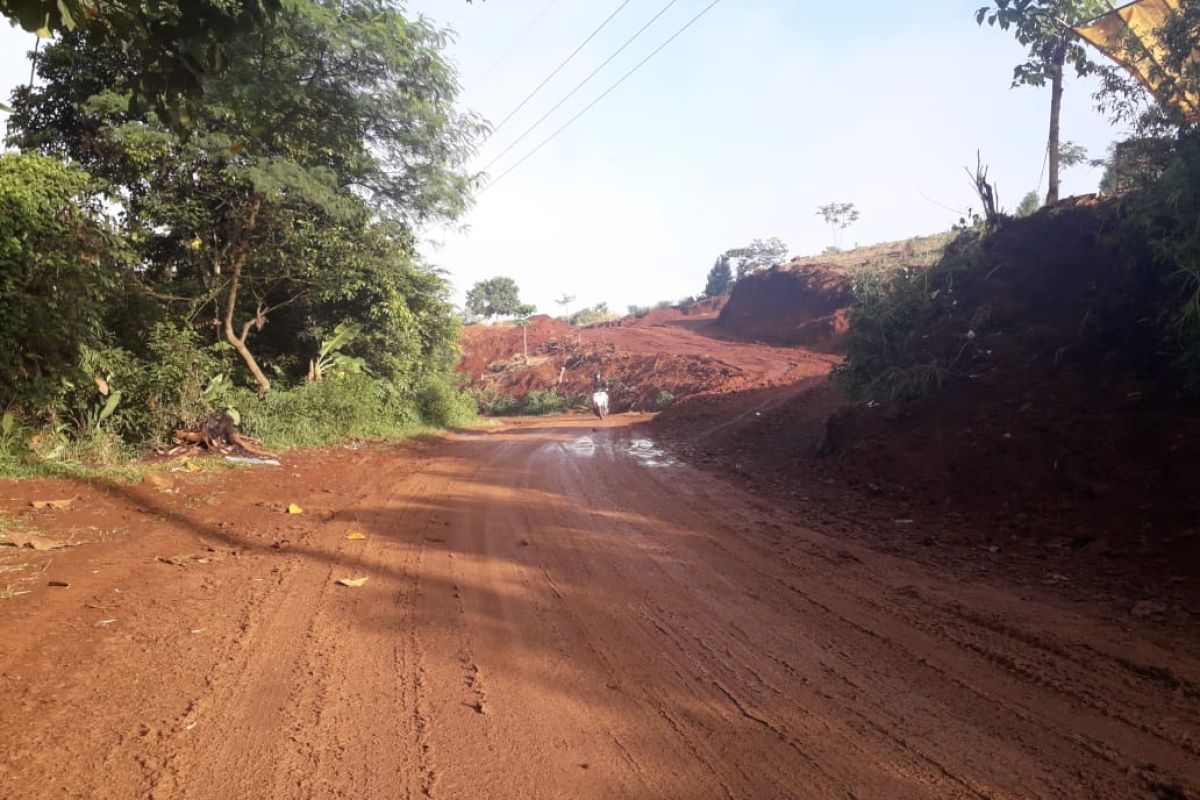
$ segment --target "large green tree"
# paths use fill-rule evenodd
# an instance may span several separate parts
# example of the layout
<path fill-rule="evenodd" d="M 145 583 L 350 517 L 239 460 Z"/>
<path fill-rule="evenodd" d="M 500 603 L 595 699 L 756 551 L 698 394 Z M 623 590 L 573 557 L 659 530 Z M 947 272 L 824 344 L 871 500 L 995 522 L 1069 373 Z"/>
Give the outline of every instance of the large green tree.
<path fill-rule="evenodd" d="M 976 22 L 981 25 L 985 23 L 1013 33 L 1018 42 L 1027 48 L 1027 59 L 1014 68 L 1012 85 L 1044 86 L 1049 82 L 1051 89 L 1050 117 L 1047 150 L 1049 183 L 1047 204 L 1058 202 L 1060 190 L 1060 119 L 1065 67 L 1070 64 L 1081 77 L 1095 68 L 1083 43 L 1071 31 L 1070 26 L 1084 22 L 1110 9 L 1105 0 L 992 0 L 992 4 L 981 8 L 976 13 Z"/>
<path fill-rule="evenodd" d="M 27 30 L 41 35 L 62 34 L 85 28 L 127 50 L 137 70 L 127 76 L 130 104 L 136 106 L 149 105 L 178 116 L 187 114 L 181 107 L 201 91 L 204 78 L 221 72 L 230 59 L 229 47 L 241 36 L 262 26 L 280 8 L 281 0 L 190 0 L 186 2 L 154 2 L 135 0 L 0 0 L 0 13 Z"/>
<path fill-rule="evenodd" d="M 523 303 L 520 298 L 520 290 L 515 280 L 506 276 L 498 276 L 487 280 L 478 282 L 468 291 L 465 304 L 468 311 L 484 318 L 500 317 L 523 317 L 531 314 L 536 310 L 534 306 Z"/>
<path fill-rule="evenodd" d="M 288 0 L 271 19 L 229 42 L 225 70 L 206 81 L 203 97 L 185 118 L 162 112 L 145 112 L 129 103 L 142 64 L 138 48 L 115 42 L 103 29 L 89 26 L 64 34 L 38 61 L 42 83 L 15 93 L 10 142 L 70 157 L 107 182 L 126 234 L 136 246 L 141 263 L 133 275 L 146 294 L 207 320 L 244 363 L 261 392 L 270 389 L 271 377 L 256 350 L 260 341 L 277 375 L 307 362 L 297 343 L 315 344 L 341 321 L 332 315 L 379 317 L 381 299 L 390 311 L 377 321 L 376 332 L 410 324 L 417 340 L 438 335 L 417 325 L 422 310 L 398 299 L 416 283 L 441 314 L 445 309 L 445 282 L 417 265 L 410 230 L 431 220 L 452 219 L 465 209 L 472 183 L 463 166 L 482 125 L 453 109 L 458 84 L 441 52 L 446 35 L 423 20 L 409 20 L 391 4 L 377 0 Z"/>

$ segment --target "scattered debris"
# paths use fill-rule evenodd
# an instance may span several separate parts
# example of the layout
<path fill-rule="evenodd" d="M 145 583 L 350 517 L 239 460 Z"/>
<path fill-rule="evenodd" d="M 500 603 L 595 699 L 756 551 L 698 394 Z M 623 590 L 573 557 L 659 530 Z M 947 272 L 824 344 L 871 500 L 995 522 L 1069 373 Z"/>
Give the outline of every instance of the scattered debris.
<path fill-rule="evenodd" d="M 251 465 L 274 466 L 281 466 L 280 461 L 274 458 L 252 457 L 226 455 L 223 460 L 233 463 Z"/>
<path fill-rule="evenodd" d="M 368 579 L 366 576 L 361 578 L 341 578 L 336 581 L 337 584 L 343 586 L 356 588 L 361 587 L 367 583 Z"/>
<path fill-rule="evenodd" d="M 229 453 L 235 447 L 260 458 L 274 459 L 277 455 L 263 449 L 261 441 L 239 434 L 236 429 L 237 422 L 233 416 L 227 412 L 215 418 L 209 419 L 193 430 L 178 430 L 174 432 L 174 439 L 181 444 L 168 451 L 168 455 L 176 455 L 195 451 L 201 449 L 213 452 Z"/>
<path fill-rule="evenodd" d="M 51 587 L 69 588 L 71 584 L 67 581 L 55 580 L 50 580 L 47 585 Z"/>
<path fill-rule="evenodd" d="M 104 627 L 112 624 L 118 621 L 115 618 L 113 619 L 107 619 L 101 620 L 96 623 L 94 627 Z"/>
<path fill-rule="evenodd" d="M 347 540 L 356 541 L 362 541 L 368 538 L 366 534 L 361 532 L 351 532 L 346 536 Z"/>
<path fill-rule="evenodd" d="M 288 505 L 287 509 L 287 513 L 291 515 L 299 515 L 303 513 L 303 508 L 296 504 L 294 503 Z"/>

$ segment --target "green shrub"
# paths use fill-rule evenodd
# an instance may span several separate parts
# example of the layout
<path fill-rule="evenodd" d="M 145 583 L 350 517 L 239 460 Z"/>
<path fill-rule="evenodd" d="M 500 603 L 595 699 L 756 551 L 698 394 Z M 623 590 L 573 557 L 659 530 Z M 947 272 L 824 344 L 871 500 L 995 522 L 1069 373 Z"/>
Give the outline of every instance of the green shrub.
<path fill-rule="evenodd" d="M 654 409 L 659 412 L 664 411 L 670 407 L 676 400 L 675 396 L 670 392 L 666 390 L 660 390 L 657 395 L 654 402 Z"/>
<path fill-rule="evenodd" d="M 863 269 L 856 273 L 853 286 L 855 305 L 850 309 L 846 360 L 834 369 L 834 378 L 850 396 L 861 399 L 892 400 L 912 400 L 927 395 L 940 387 L 947 374 L 946 366 L 914 345 L 913 339 L 933 310 L 935 302 L 952 294 L 957 276 L 979 263 L 981 255 L 980 234 L 968 229 L 948 245 L 939 263 L 928 269 L 907 266 Z"/>
<path fill-rule="evenodd" d="M 492 416 L 536 416 L 562 414 L 572 406 L 571 399 L 553 389 L 545 390 L 535 390 L 522 397 L 513 397 L 502 394 L 490 388 L 476 388 L 471 392 L 480 412 Z"/>
<path fill-rule="evenodd" d="M 478 408 L 471 394 L 453 386 L 447 377 L 431 376 L 423 381 L 417 391 L 417 404 L 421 418 L 429 426 L 448 428 L 466 427 L 477 419 Z"/>
<path fill-rule="evenodd" d="M 563 413 L 567 408 L 569 404 L 568 398 L 561 395 L 555 389 L 541 391 L 537 390 L 530 392 L 523 400 L 521 414 L 532 416 L 551 415 Z"/>
<path fill-rule="evenodd" d="M 245 388 L 234 394 L 235 406 L 240 413 L 242 429 L 251 435 L 261 438 L 268 447 L 278 449 L 297 447 L 322 447 L 353 439 L 393 439 L 408 435 L 424 426 L 414 398 L 405 396 L 391 383 L 365 375 L 353 374 L 340 378 L 331 378 L 271 392 L 261 399 Z"/>
<path fill-rule="evenodd" d="M 89 174 L 40 154 L 0 153 L 0 404 L 18 400 L 27 413 L 48 415 L 63 407 L 63 396 L 89 377 L 79 374 L 79 360 L 82 347 L 103 348 L 111 342 L 105 321 L 110 303 L 119 292 L 120 270 L 128 255 L 101 213 L 96 189 Z"/>
<path fill-rule="evenodd" d="M 1200 223 L 1200 134 L 1194 134 L 1180 143 L 1173 160 L 1153 187 L 1130 196 L 1123 207 L 1123 219 L 1118 233 L 1121 245 L 1135 264 L 1148 264 L 1156 274 L 1161 288 L 1161 298 L 1158 304 L 1158 324 L 1164 348 L 1172 357 L 1186 391 L 1191 395 L 1200 396 Z"/>

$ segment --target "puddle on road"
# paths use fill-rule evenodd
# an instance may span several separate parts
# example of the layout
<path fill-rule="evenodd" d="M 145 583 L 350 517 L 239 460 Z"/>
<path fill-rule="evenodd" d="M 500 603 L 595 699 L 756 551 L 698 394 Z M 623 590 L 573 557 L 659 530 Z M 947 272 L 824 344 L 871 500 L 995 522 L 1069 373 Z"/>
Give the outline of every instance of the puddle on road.
<path fill-rule="evenodd" d="M 633 438 L 623 451 L 642 466 L 649 468 L 665 468 L 681 466 L 682 462 L 670 455 L 649 438 Z M 562 445 L 567 452 L 578 458 L 594 458 L 599 448 L 595 438 L 590 435 L 584 435 Z M 607 442 L 600 446 L 612 446 Z"/>
<path fill-rule="evenodd" d="M 670 455 L 656 445 L 650 438 L 635 438 L 630 443 L 626 452 L 643 466 L 650 468 L 663 468 L 680 466 L 681 462 Z"/>
<path fill-rule="evenodd" d="M 595 457 L 596 447 L 594 439 L 590 436 L 581 436 L 565 446 L 572 454 L 578 457 L 587 458 Z"/>

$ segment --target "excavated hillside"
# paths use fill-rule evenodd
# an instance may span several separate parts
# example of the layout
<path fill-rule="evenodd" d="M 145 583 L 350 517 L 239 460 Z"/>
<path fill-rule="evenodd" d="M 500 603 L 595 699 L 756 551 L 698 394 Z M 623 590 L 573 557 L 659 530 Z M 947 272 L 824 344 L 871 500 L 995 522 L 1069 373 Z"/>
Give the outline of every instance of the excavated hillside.
<path fill-rule="evenodd" d="M 882 391 L 852 403 L 831 380 L 726 397 L 696 397 L 679 404 L 654 422 L 660 435 L 697 461 L 732 470 L 763 491 L 808 502 L 825 497 L 840 516 L 877 520 L 879 538 L 907 548 L 916 540 L 941 549 L 956 540 L 990 553 L 1018 550 L 1044 562 L 1048 553 L 1064 553 L 1095 576 L 1138 582 L 1149 593 L 1164 574 L 1200 612 L 1194 564 L 1200 563 L 1200 495 L 1194 469 L 1200 461 L 1200 406 L 1181 392 L 1179 377 L 1163 354 L 1160 325 L 1164 287 L 1161 275 L 1133 264 L 1111 244 L 1121 204 L 1089 202 L 1046 210 L 1030 219 L 1010 222 L 983 242 L 977 259 L 967 268 L 956 268 L 898 351 L 906 371 L 938 384 L 926 398 L 907 402 L 889 399 Z M 1073 579 L 1054 570 L 1052 580 Z"/>
<path fill-rule="evenodd" d="M 519 399 L 536 392 L 554 392 L 575 405 L 584 405 L 595 375 L 599 372 L 609 386 L 612 411 L 656 411 L 681 398 L 699 394 L 720 394 L 764 386 L 785 385 L 828 372 L 835 357 L 799 349 L 732 340 L 718 325 L 717 316 L 726 298 L 719 298 L 684 307 L 661 309 L 594 326 L 576 327 L 546 316 L 533 316 L 527 329 L 511 326 L 467 326 L 464 336 L 464 354 L 458 368 L 473 388 Z"/>
<path fill-rule="evenodd" d="M 890 268 L 900 264 L 926 268 L 937 261 L 950 236 L 943 234 L 887 243 L 814 257 L 798 257 L 735 284 L 728 302 L 722 309 L 718 324 L 720 329 L 730 337 L 783 345 L 800 346 L 826 352 L 838 351 L 848 327 L 846 310 L 853 302 L 853 277 L 862 270 Z"/>

